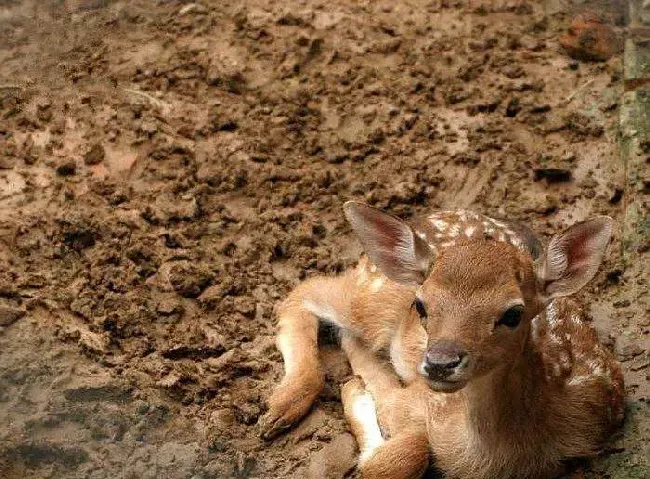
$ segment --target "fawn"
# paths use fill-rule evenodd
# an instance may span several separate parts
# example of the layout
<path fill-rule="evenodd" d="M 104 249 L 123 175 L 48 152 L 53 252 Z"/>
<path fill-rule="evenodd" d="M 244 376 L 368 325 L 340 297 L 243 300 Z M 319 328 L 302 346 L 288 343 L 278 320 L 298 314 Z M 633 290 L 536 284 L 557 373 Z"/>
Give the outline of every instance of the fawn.
<path fill-rule="evenodd" d="M 343 209 L 365 252 L 357 267 L 335 278 L 319 277 L 301 283 L 280 306 L 277 344 L 285 363 L 285 376 L 268 401 L 269 410 L 261 419 L 263 437 L 271 438 L 296 423 L 307 412 L 324 384 L 318 353 L 318 321 L 338 326 L 342 345 L 357 376 L 341 387 L 344 412 L 361 449 L 359 465 L 364 478 L 422 477 L 431 462 L 446 477 L 459 479 L 549 477 L 560 474 L 563 459 L 596 454 L 623 417 L 623 382 L 620 366 L 603 346 L 575 303 L 565 297 L 581 289 L 596 273 L 612 232 L 612 220 L 604 215 L 579 223 L 551 238 L 546 249 L 524 225 L 463 210 L 438 212 L 410 223 L 359 202 L 347 202 Z"/>

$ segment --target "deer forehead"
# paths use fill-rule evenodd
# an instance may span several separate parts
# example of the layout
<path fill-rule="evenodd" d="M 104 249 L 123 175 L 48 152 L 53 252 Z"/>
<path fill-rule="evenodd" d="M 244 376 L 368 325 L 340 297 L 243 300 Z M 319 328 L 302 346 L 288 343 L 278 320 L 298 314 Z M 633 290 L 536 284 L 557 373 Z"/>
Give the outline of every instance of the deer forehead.
<path fill-rule="evenodd" d="M 445 289 L 464 296 L 479 295 L 483 293 L 502 296 L 507 296 L 520 291 L 522 286 L 533 279 L 532 261 L 512 246 L 508 244 L 494 241 L 477 240 L 441 250 L 437 257 L 430 274 L 425 284 L 425 291 L 427 283 L 438 289 Z"/>
<path fill-rule="evenodd" d="M 507 222 L 491 218 L 482 214 L 466 210 L 444 210 L 433 213 L 426 218 L 417 222 L 414 226 L 417 234 L 435 250 L 452 247 L 468 241 L 480 239 L 491 239 L 509 244 L 523 251 L 527 248 L 526 239 Z"/>

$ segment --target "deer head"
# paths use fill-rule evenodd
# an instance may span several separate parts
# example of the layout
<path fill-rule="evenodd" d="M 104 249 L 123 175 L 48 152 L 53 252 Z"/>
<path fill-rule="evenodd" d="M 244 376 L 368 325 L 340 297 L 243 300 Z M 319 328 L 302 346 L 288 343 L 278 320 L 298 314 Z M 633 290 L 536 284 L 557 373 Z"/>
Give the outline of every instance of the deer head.
<path fill-rule="evenodd" d="M 552 299 L 573 294 L 583 287 L 596 273 L 611 235 L 613 221 L 609 217 L 601 216 L 575 224 L 564 232 L 552 237 L 544 253 L 536 260 L 508 243 L 487 239 L 473 240 L 435 252 L 406 222 L 375 208 L 356 202 L 347 202 L 344 207 L 345 214 L 369 258 L 390 280 L 413 287 L 414 300 L 410 309 L 403 314 L 418 317 L 428 337 L 427 346 L 419 371 L 435 390 L 452 392 L 462 388 L 472 380 L 500 368 L 506 368 L 520 358 L 528 342 L 531 321 Z"/>

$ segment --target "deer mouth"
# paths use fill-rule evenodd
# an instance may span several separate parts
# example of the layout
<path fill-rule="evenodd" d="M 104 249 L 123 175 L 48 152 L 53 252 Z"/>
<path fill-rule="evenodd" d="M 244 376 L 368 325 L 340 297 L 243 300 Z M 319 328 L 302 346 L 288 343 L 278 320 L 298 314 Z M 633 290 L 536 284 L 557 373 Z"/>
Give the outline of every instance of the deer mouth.
<path fill-rule="evenodd" d="M 435 379 L 429 378 L 427 382 L 431 389 L 437 392 L 451 393 L 456 392 L 464 388 L 468 381 L 462 380 L 445 380 Z"/>

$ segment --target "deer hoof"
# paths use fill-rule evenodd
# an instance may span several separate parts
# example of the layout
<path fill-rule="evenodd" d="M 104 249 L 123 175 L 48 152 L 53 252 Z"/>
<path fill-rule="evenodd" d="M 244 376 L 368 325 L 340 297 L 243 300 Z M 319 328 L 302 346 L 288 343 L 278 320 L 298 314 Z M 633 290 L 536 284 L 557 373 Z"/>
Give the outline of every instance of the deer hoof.
<path fill-rule="evenodd" d="M 309 410 L 312 404 L 320 392 L 322 385 L 322 381 L 318 381 L 318 384 L 308 386 L 304 384 L 294 387 L 290 385 L 284 386 L 280 386 L 267 401 L 269 407 L 267 412 L 260 418 L 259 422 L 261 429 L 261 437 L 266 440 L 272 439 L 289 429 L 301 419 Z"/>

